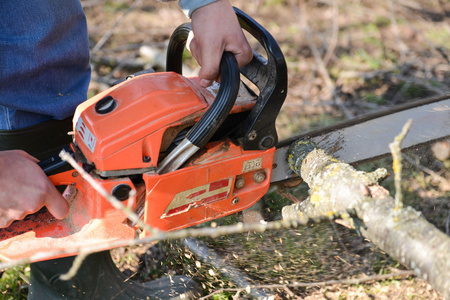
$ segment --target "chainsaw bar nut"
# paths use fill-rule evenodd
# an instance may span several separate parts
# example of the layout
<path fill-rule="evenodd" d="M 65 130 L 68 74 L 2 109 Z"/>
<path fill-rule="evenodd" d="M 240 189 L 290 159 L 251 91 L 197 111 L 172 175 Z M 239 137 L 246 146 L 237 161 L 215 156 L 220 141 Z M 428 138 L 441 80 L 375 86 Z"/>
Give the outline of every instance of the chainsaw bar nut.
<path fill-rule="evenodd" d="M 262 170 L 260 170 L 256 172 L 253 175 L 253 179 L 255 183 L 261 183 L 266 179 L 266 175 L 264 171 Z"/>
<path fill-rule="evenodd" d="M 244 180 L 243 176 L 239 175 L 237 176 L 236 177 L 235 184 L 235 188 L 238 189 L 242 188 L 245 184 L 245 178 Z"/>

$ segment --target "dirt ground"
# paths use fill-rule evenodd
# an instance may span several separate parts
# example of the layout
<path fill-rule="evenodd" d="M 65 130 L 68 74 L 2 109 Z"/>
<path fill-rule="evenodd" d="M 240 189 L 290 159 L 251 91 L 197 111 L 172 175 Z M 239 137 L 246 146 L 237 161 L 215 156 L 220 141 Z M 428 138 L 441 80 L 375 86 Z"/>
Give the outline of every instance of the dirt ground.
<path fill-rule="evenodd" d="M 231 2 L 262 24 L 276 39 L 285 55 L 289 71 L 288 95 L 277 122 L 280 137 L 284 138 L 371 112 L 391 107 L 418 98 L 448 94 L 450 90 L 450 0 L 387 0 L 379 1 L 357 0 L 317 0 L 313 1 L 275 0 L 237 0 Z M 231 264 L 246 274 L 255 285 L 274 285 L 269 291 L 282 299 L 443 299 L 427 282 L 412 276 L 394 276 L 382 280 L 377 276 L 395 273 L 406 269 L 380 250 L 353 232 L 331 222 L 311 227 L 258 234 L 251 233 L 203 240 L 221 256 L 225 264 Z M 90 95 L 104 89 L 112 82 L 136 71 L 150 67 L 163 71 L 165 46 L 170 35 L 177 25 L 187 21 L 175 3 L 159 3 L 155 1 L 107 0 L 82 0 L 88 20 L 94 69 Z M 236 287 L 215 269 L 203 263 L 177 242 L 159 244 L 115 250 L 114 257 L 125 273 L 138 280 L 150 280 L 163 274 L 189 274 L 201 285 L 209 299 L 247 299 L 245 293 L 230 289 Z M 450 165 L 448 158 L 437 160 L 428 146 L 409 152 L 410 162 L 405 162 L 404 186 L 407 204 L 419 210 L 440 229 L 448 232 L 450 207 L 448 186 Z M 290 202 L 272 189 L 265 198 L 261 210 L 266 221 L 279 218 L 279 209 Z M 390 168 L 391 160 L 385 159 L 361 167 L 370 169 L 380 166 Z M 329 282 L 323 286 L 297 287 L 290 285 L 295 282 L 307 283 Z M 306 186 L 289 191 L 300 199 L 306 197 Z M 224 223 L 240 221 L 241 214 L 219 221 Z M 348 278 L 369 279 L 356 284 L 345 284 Z M 392 180 L 386 180 L 386 187 L 392 190 Z M 195 73 L 197 68 L 190 63 L 191 70 Z"/>

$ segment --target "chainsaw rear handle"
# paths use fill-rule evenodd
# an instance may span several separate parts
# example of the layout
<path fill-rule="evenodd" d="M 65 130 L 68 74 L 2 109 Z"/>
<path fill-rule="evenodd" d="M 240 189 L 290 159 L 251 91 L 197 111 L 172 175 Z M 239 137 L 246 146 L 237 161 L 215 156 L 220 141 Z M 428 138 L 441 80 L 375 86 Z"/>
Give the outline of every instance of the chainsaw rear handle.
<path fill-rule="evenodd" d="M 215 100 L 212 105 L 188 133 L 186 137 L 194 146 L 201 148 L 206 145 L 211 138 L 229 114 L 233 106 L 238 94 L 240 81 L 238 65 L 236 60 L 233 54 L 229 52 L 224 52 L 220 64 L 221 84 Z M 173 33 L 169 42 L 167 56 L 166 70 L 182 74 L 182 62 L 183 54 L 186 43 L 191 27 L 191 23 L 186 23 L 179 26 Z"/>

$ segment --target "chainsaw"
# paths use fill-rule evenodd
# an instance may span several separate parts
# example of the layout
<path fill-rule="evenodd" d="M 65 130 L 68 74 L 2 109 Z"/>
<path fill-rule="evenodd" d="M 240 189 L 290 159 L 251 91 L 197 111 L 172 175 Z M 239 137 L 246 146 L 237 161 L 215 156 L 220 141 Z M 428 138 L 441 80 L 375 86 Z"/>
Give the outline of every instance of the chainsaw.
<path fill-rule="evenodd" d="M 254 57 L 249 64 L 239 70 L 233 55 L 225 51 L 220 64 L 221 84 L 207 89 L 200 86 L 197 79 L 184 77 L 181 72 L 183 54 L 191 24 L 183 24 L 176 29 L 170 39 L 167 56 L 167 73 L 142 72 L 128 77 L 78 106 L 73 119 L 73 142 L 64 148 L 85 171 L 91 175 L 97 184 L 135 212 L 149 227 L 164 231 L 178 230 L 248 209 L 267 193 L 270 184 L 298 177 L 288 167 L 286 152 L 290 144 L 297 139 L 309 139 L 335 157 L 347 163 L 358 163 L 389 154 L 388 145 L 409 118 L 414 119 L 409 133 L 403 143 L 404 149 L 438 140 L 450 136 L 450 96 L 413 102 L 394 109 L 353 119 L 343 123 L 278 142 L 275 121 L 287 94 L 287 66 L 280 48 L 269 32 L 239 9 L 235 9 L 241 26 L 258 41 L 261 52 L 254 51 Z M 126 245 L 131 239 L 148 237 L 152 233 L 141 229 L 129 219 L 124 211 L 115 208 L 75 170 L 56 155 L 39 163 L 55 186 L 65 188 L 63 193 L 70 206 L 69 216 L 62 220 L 57 220 L 45 209 L 13 223 L 7 228 L 0 230 L 0 259 L 8 261 L 32 257 L 35 253 L 58 253 L 45 259 L 75 255 L 82 246 L 99 246 L 106 250 L 111 242 Z"/>

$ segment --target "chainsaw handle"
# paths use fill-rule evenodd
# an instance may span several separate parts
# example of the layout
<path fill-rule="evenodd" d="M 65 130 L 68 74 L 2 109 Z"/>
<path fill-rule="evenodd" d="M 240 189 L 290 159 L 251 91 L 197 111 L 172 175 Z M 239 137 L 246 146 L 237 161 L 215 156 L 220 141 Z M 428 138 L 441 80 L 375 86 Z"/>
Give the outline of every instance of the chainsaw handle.
<path fill-rule="evenodd" d="M 238 64 L 233 54 L 229 52 L 224 52 L 220 64 L 221 84 L 216 98 L 211 106 L 200 119 L 192 128 L 188 133 L 186 137 L 188 141 L 198 148 L 205 146 L 229 114 L 233 106 L 239 92 L 240 78 Z M 191 23 L 186 23 L 179 26 L 172 35 L 168 46 L 166 70 L 182 74 L 182 59 L 185 46 L 191 27 Z"/>
<path fill-rule="evenodd" d="M 240 24 L 242 28 L 253 36 L 264 49 L 266 53 L 265 57 L 254 50 L 253 60 L 239 71 L 249 80 L 256 85 L 260 92 L 256 101 L 255 105 L 248 116 L 239 127 L 237 131 L 236 138 L 242 145 L 244 150 L 265 150 L 270 148 L 277 144 L 278 140 L 275 124 L 276 119 L 286 97 L 287 91 L 287 68 L 283 53 L 275 40 L 267 30 L 246 14 L 237 8 L 234 8 Z M 181 74 L 183 52 L 188 35 L 191 30 L 191 24 L 187 23 L 178 27 L 169 44 L 167 59 L 167 70 L 176 72 Z M 221 87 L 225 86 L 225 91 L 229 88 L 224 80 L 223 73 Z M 238 88 L 238 82 L 235 87 Z"/>
<path fill-rule="evenodd" d="M 181 75 L 182 73 L 182 67 L 183 55 L 187 40 L 189 34 L 192 29 L 191 23 L 185 23 L 180 25 L 175 29 L 170 38 L 167 51 L 166 66 L 166 72 L 173 72 L 177 73 Z"/>

